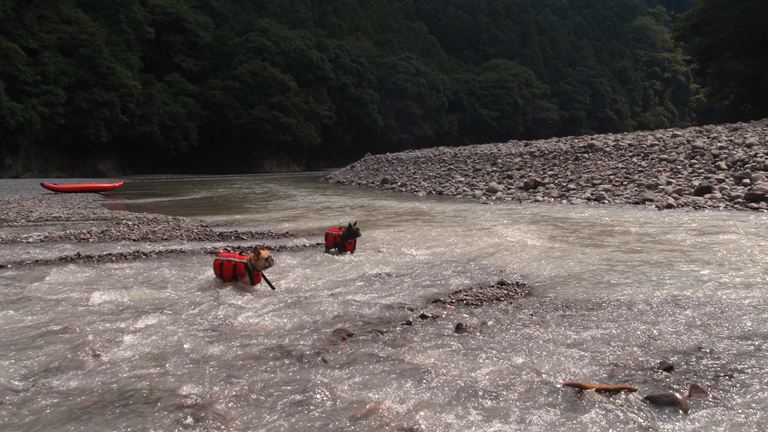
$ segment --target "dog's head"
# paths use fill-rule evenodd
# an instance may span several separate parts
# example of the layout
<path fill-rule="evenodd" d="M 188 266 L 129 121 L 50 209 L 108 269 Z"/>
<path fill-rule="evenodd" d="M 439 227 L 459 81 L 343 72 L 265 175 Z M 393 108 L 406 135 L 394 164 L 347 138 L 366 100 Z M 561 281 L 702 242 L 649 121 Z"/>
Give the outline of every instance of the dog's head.
<path fill-rule="evenodd" d="M 361 237 L 361 232 L 357 225 L 357 220 L 353 223 L 349 223 L 347 227 L 343 230 L 342 237 L 343 241 L 351 241 Z"/>
<path fill-rule="evenodd" d="M 249 257 L 249 261 L 254 268 L 258 271 L 263 271 L 270 268 L 274 265 L 274 260 L 271 253 L 267 248 L 263 247 L 256 247 L 250 255 Z"/>

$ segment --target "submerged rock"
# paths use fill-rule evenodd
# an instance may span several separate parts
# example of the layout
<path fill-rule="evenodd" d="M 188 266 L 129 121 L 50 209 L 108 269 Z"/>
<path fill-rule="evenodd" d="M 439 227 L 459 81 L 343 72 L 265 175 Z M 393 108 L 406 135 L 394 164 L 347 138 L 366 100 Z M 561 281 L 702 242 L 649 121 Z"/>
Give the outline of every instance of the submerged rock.
<path fill-rule="evenodd" d="M 656 369 L 660 370 L 664 372 L 671 373 L 675 368 L 673 364 L 669 362 L 663 360 L 658 363 Z"/>
<path fill-rule="evenodd" d="M 646 395 L 643 399 L 652 404 L 661 407 L 669 407 L 677 409 L 687 415 L 689 411 L 689 406 L 687 397 L 684 397 L 674 392 L 661 392 L 663 393 L 658 393 Z"/>
<path fill-rule="evenodd" d="M 464 334 L 468 332 L 468 326 L 462 322 L 457 322 L 454 328 L 454 333 L 459 334 Z"/>
<path fill-rule="evenodd" d="M 494 283 L 462 289 L 455 291 L 446 297 L 433 300 L 433 304 L 452 305 L 480 306 L 489 303 L 513 300 L 525 296 L 528 291 L 527 284 L 521 281 L 510 282 L 505 280 L 500 280 Z"/>
<path fill-rule="evenodd" d="M 700 385 L 693 382 L 689 387 L 688 394 L 688 399 L 697 399 L 701 400 L 709 398 L 709 393 L 707 389 Z"/>

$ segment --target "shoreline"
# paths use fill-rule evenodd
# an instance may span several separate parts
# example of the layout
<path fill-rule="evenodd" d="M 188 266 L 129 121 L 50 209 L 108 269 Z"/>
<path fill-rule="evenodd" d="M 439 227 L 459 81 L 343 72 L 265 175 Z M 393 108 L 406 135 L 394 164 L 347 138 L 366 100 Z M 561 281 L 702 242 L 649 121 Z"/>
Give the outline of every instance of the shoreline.
<path fill-rule="evenodd" d="M 5 209 L 0 216 L 0 245 L 43 245 L 47 243 L 66 243 L 87 245 L 96 243 L 129 242 L 137 244 L 137 249 L 125 252 L 93 254 L 79 251 L 74 254 L 57 256 L 53 258 L 41 258 L 0 261 L 0 269 L 29 265 L 43 265 L 80 262 L 89 263 L 116 262 L 189 253 L 212 254 L 223 248 L 238 249 L 252 248 L 272 240 L 286 239 L 299 237 L 288 232 L 280 233 L 268 231 L 230 230 L 217 230 L 198 219 L 149 213 L 136 213 L 123 210 L 110 210 L 99 203 L 94 194 L 57 194 L 23 195 L 19 194 L 0 198 L 0 208 Z M 253 241 L 253 245 L 200 246 L 193 249 L 171 248 L 152 250 L 142 250 L 140 245 L 178 240 L 188 242 L 234 242 Z M 322 242 L 299 246 L 271 245 L 270 249 L 284 251 L 319 246 Z"/>
<path fill-rule="evenodd" d="M 458 147 L 441 147 L 375 155 L 369 155 L 324 177 L 328 183 L 369 187 L 424 196 L 439 195 L 485 202 L 520 202 L 563 204 L 640 205 L 662 210 L 681 208 L 768 212 L 768 118 L 759 121 L 663 130 L 556 138 L 532 141 L 514 141 Z"/>

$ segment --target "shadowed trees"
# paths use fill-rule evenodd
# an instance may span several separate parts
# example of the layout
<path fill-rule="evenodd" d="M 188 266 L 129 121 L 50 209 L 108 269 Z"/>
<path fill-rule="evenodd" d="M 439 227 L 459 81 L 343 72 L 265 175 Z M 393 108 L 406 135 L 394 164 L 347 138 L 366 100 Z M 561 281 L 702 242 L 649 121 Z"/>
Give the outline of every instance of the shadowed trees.
<path fill-rule="evenodd" d="M 54 173 L 88 175 L 127 173 L 199 172 L 232 173 L 338 166 L 371 152 L 600 132 L 612 132 L 686 125 L 695 120 L 694 109 L 707 106 L 671 33 L 675 17 L 685 16 L 677 37 L 688 42 L 691 55 L 700 63 L 707 95 L 729 119 L 753 117 L 764 111 L 764 60 L 760 55 L 766 28 L 758 25 L 765 7 L 756 2 L 734 2 L 725 14 L 711 1 L 700 1 L 684 16 L 692 1 L 594 0 L 387 0 L 318 2 L 309 0 L 114 0 L 64 0 L 56 2 L 5 0 L 0 7 L 0 174 L 7 176 Z M 717 39 L 728 27 L 736 29 Z M 742 20 L 752 26 L 734 25 Z"/>

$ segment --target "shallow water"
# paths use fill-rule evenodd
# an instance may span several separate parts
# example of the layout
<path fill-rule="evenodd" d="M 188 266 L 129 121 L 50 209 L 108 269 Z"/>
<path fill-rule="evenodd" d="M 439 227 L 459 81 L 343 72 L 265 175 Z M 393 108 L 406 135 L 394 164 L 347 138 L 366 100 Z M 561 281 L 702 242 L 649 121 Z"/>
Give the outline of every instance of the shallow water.
<path fill-rule="evenodd" d="M 530 205 L 489 205 L 432 197 L 424 198 L 321 183 L 319 173 L 283 175 L 129 178 L 125 187 L 103 198 L 109 208 L 199 217 L 215 225 L 297 232 L 308 241 L 320 241 L 323 228 L 357 220 L 363 231 L 355 255 L 331 256 L 316 248 L 276 255 L 276 266 L 267 272 L 278 291 L 261 287 L 252 295 L 215 283 L 206 255 L 181 256 L 104 265 L 58 265 L 0 270 L 0 342 L 0 427 L 9 430 L 363 430 L 491 431 L 612 430 L 764 430 L 768 425 L 766 289 L 768 278 L 768 218 L 765 214 L 650 210 L 646 208 Z M 509 304 L 445 310 L 439 319 L 417 319 L 432 299 L 458 289 L 503 278 L 526 280 L 532 296 Z M 643 395 L 663 391 L 683 392 L 693 382 L 708 388 L 711 398 L 692 402 L 689 416 L 642 402 Z M 638 393 L 607 397 L 560 387 L 564 380 L 636 385 Z M 131 244 L 55 245 L 53 250 L 99 253 Z M 33 182 L 2 180 L 0 189 L 40 194 Z M 32 256 L 50 252 L 52 245 L 12 245 L 15 252 Z M 676 365 L 671 375 L 654 369 L 661 359 Z M 333 331 L 343 327 L 356 334 L 344 342 Z M 454 325 L 460 321 L 470 326 L 469 334 L 454 334 Z M 193 247 L 186 242 L 164 246 Z M 414 326 L 398 325 L 411 318 Z"/>

